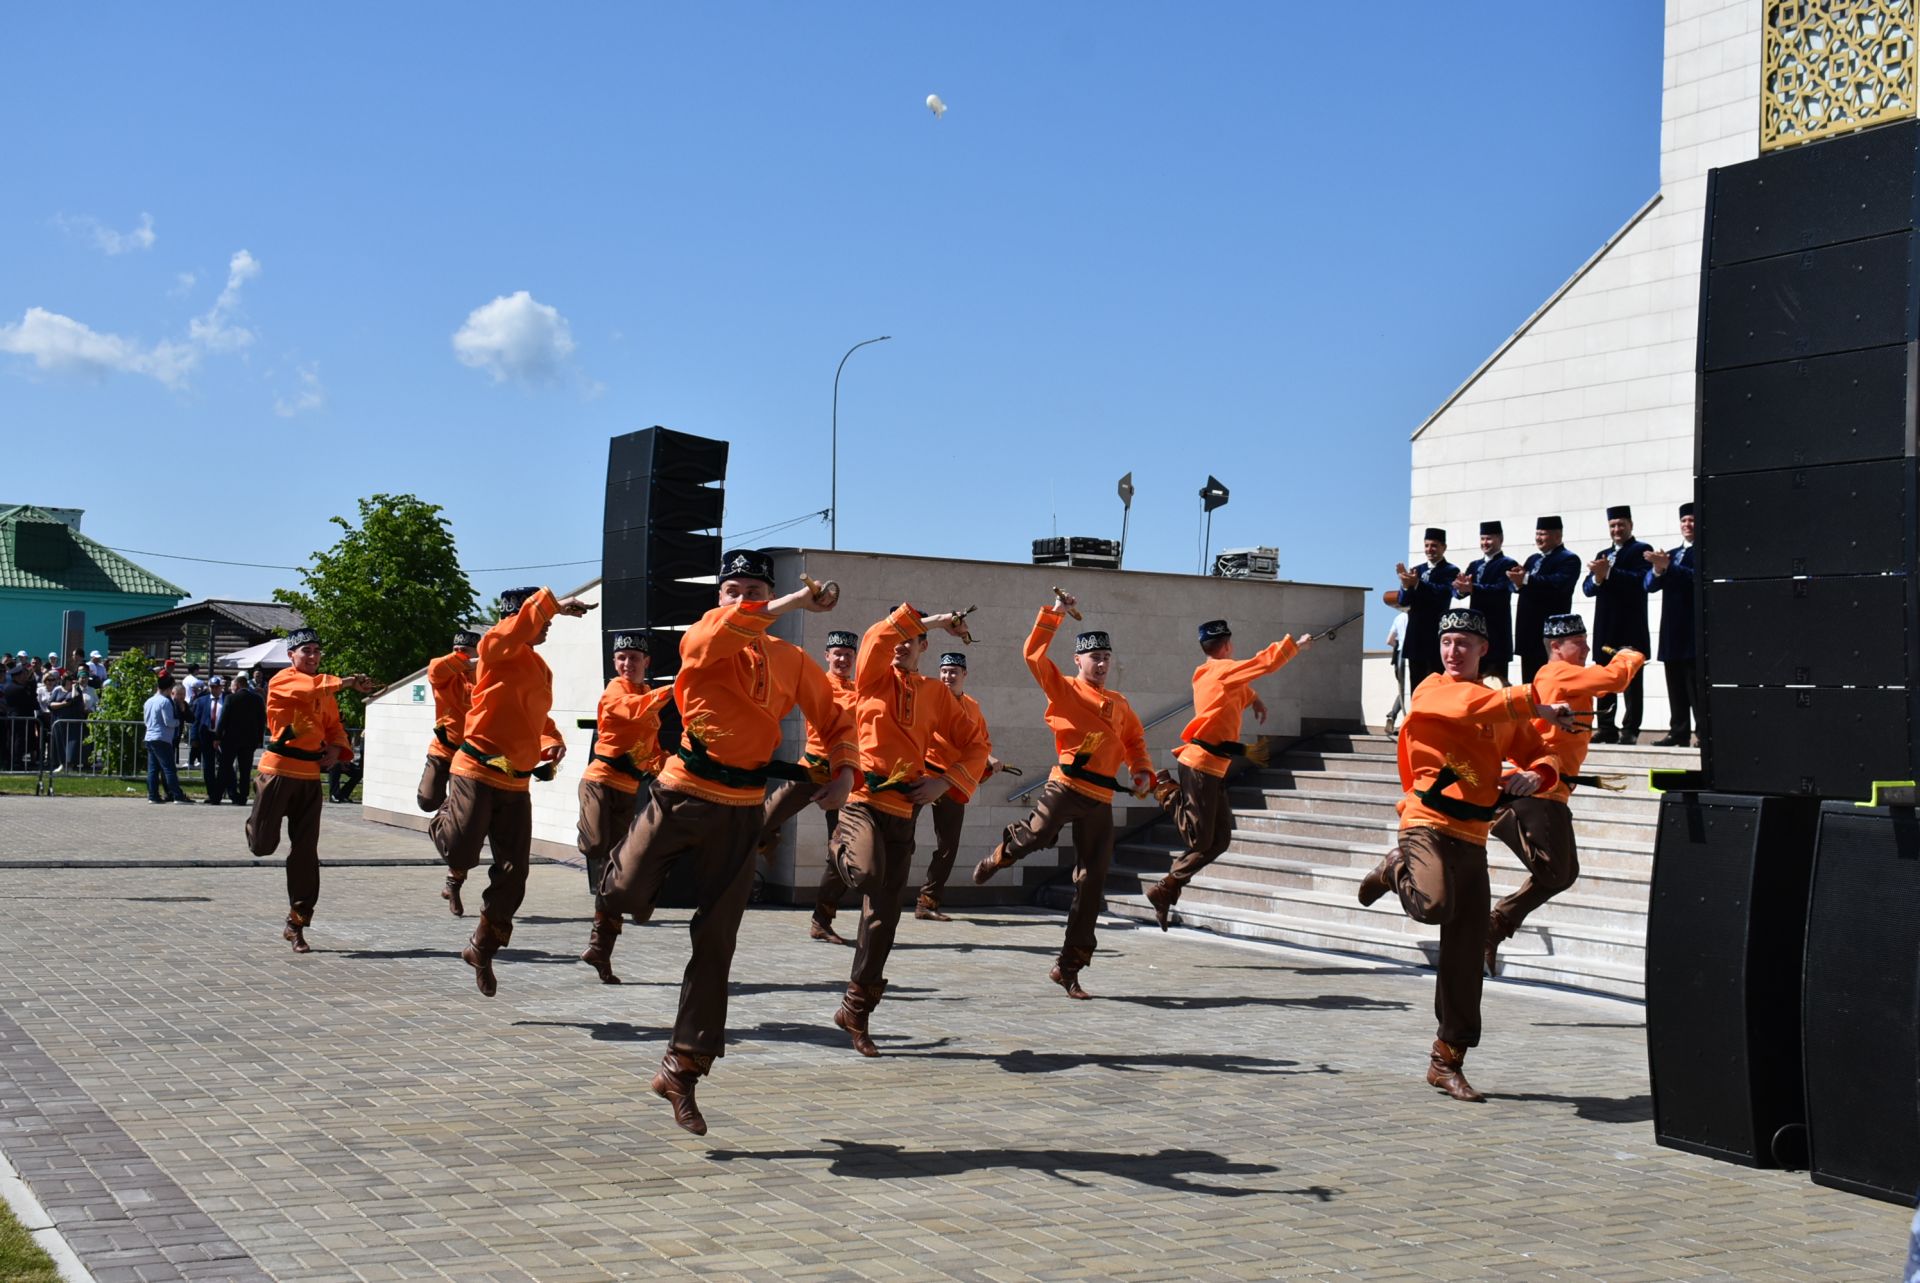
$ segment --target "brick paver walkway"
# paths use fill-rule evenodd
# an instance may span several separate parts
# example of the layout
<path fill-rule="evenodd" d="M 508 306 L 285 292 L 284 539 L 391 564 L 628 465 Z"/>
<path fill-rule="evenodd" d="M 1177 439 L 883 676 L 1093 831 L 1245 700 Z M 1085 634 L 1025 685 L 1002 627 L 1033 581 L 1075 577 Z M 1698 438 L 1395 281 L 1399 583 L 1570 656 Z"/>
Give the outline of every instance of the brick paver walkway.
<path fill-rule="evenodd" d="M 294 957 L 278 939 L 284 883 L 244 855 L 238 810 L 79 799 L 0 798 L 0 1143 L 102 1279 L 513 1280 L 1189 1280 L 1852 1280 L 1896 1278 L 1908 1219 L 1902 1210 L 1812 1186 L 1803 1175 L 1750 1171 L 1654 1146 L 1640 1009 L 1541 989 L 1489 986 L 1487 1043 L 1468 1062 L 1486 1106 L 1452 1104 L 1419 1080 L 1432 1030 L 1430 974 L 1111 925 L 1086 980 L 1101 1000 L 1071 1004 L 1044 977 L 1060 939 L 1057 916 L 1001 912 L 944 925 L 905 921 L 875 1028 L 884 1057 L 862 1061 L 829 1022 L 851 953 L 806 941 L 799 912 L 750 912 L 735 973 L 734 1044 L 700 1093 L 713 1130 L 701 1140 L 677 1131 L 647 1087 L 671 1017 L 685 952 L 684 912 L 621 939 L 622 987 L 600 987 L 577 961 L 588 902 L 577 870 L 540 865 L 494 1001 L 479 997 L 456 953 L 468 928 L 445 915 L 425 838 L 360 822 L 350 808 L 328 808 L 322 850 L 371 863 L 328 870 L 309 957 Z"/>

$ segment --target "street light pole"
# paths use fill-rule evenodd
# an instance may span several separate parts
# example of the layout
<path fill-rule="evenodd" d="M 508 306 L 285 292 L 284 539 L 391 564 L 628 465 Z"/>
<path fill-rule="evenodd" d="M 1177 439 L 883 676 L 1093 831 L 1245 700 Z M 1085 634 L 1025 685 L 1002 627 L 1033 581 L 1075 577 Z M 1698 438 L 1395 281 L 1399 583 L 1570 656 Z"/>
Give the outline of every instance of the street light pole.
<path fill-rule="evenodd" d="M 837 405 L 840 374 L 851 355 L 860 348 L 870 344 L 888 340 L 892 337 L 883 335 L 856 344 L 847 351 L 836 369 L 833 394 L 832 430 L 830 453 L 831 458 L 830 503 L 830 550 L 837 550 Z"/>

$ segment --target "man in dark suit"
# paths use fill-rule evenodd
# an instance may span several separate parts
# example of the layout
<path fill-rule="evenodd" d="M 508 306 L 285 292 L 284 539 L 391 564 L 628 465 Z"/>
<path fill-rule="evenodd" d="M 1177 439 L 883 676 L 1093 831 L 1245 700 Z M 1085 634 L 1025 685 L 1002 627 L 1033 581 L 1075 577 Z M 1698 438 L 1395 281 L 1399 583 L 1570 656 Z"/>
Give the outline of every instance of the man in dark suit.
<path fill-rule="evenodd" d="M 1498 520 L 1481 522 L 1479 543 L 1482 556 L 1472 562 L 1455 582 L 1452 593 L 1456 597 L 1470 597 L 1470 606 L 1485 615 L 1489 645 L 1481 663 L 1480 676 L 1497 676 L 1503 685 L 1508 681 L 1510 664 L 1513 654 L 1512 597 L 1516 589 L 1508 572 L 1518 568 L 1518 563 L 1503 553 L 1503 525 Z"/>
<path fill-rule="evenodd" d="M 1620 505 L 1606 509 L 1611 544 L 1588 563 L 1588 574 L 1582 585 L 1584 594 L 1595 599 L 1595 623 L 1591 634 L 1599 665 L 1607 665 L 1616 650 L 1629 647 L 1646 654 L 1650 649 L 1647 577 L 1650 545 L 1633 539 L 1631 507 Z M 1642 721 L 1644 671 L 1636 674 L 1624 693 L 1625 714 L 1616 729 L 1616 712 L 1622 697 L 1604 694 L 1597 702 L 1598 721 L 1592 743 L 1636 744 Z"/>
<path fill-rule="evenodd" d="M 1580 558 L 1563 546 L 1563 523 L 1560 515 L 1538 517 L 1535 536 L 1537 552 L 1529 557 L 1524 566 L 1511 566 L 1506 573 L 1518 596 L 1517 617 L 1515 625 L 1516 651 L 1521 659 L 1521 680 L 1528 683 L 1548 660 L 1543 639 L 1545 621 L 1552 616 L 1571 613 L 1572 596 L 1580 578 Z"/>
<path fill-rule="evenodd" d="M 1669 734 L 1654 743 L 1658 746 L 1686 746 L 1691 742 L 1700 702 L 1694 624 L 1696 569 L 1694 503 L 1688 502 L 1678 508 L 1683 544 L 1665 552 L 1654 550 L 1647 555 L 1650 567 L 1644 579 L 1648 593 L 1664 592 L 1658 657 L 1663 665 L 1670 708 Z"/>
<path fill-rule="evenodd" d="M 253 690 L 247 678 L 235 677 L 233 693 L 226 697 L 215 725 L 219 748 L 218 771 L 210 797 L 217 793 L 236 804 L 247 804 L 254 754 L 263 742 L 266 724 L 265 704 L 261 694 Z"/>
<path fill-rule="evenodd" d="M 1409 616 L 1405 643 L 1410 689 L 1416 689 L 1427 676 L 1441 670 L 1439 628 L 1440 615 L 1451 608 L 1459 568 L 1445 561 L 1446 531 L 1429 527 L 1424 534 L 1423 549 L 1426 560 L 1417 570 L 1411 570 L 1403 563 L 1395 565 L 1401 588 L 1387 591 L 1382 597 L 1387 605 L 1407 608 Z"/>
<path fill-rule="evenodd" d="M 208 804 L 217 804 L 223 799 L 217 785 L 219 756 L 217 726 L 227 700 L 224 679 L 216 675 L 203 683 L 200 692 L 190 704 L 190 745 L 201 763 Z"/>

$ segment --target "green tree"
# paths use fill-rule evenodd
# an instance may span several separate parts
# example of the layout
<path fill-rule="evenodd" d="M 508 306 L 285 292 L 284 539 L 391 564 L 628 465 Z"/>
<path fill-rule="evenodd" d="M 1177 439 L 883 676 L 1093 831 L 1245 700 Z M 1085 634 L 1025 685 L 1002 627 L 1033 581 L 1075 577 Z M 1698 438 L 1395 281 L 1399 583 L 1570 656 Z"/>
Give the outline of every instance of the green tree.
<path fill-rule="evenodd" d="M 144 704 L 157 688 L 156 677 L 151 661 L 139 648 L 130 648 L 111 661 L 106 682 L 101 690 L 98 708 L 90 720 L 88 739 L 97 755 L 103 760 L 108 775 L 131 776 L 144 772 Z M 139 725 L 127 727 L 128 721 Z"/>
<path fill-rule="evenodd" d="M 340 674 L 364 671 L 378 683 L 389 683 L 416 669 L 448 647 L 452 633 L 472 617 L 476 606 L 473 588 L 460 565 L 450 527 L 439 506 L 410 495 L 377 494 L 358 501 L 358 526 L 340 515 L 330 518 L 344 533 L 331 549 L 314 553 L 312 566 L 301 570 L 305 591 L 275 589 L 274 599 L 297 610 L 322 639 L 325 670 Z M 342 692 L 343 716 L 350 722 L 362 721 L 362 696 Z"/>

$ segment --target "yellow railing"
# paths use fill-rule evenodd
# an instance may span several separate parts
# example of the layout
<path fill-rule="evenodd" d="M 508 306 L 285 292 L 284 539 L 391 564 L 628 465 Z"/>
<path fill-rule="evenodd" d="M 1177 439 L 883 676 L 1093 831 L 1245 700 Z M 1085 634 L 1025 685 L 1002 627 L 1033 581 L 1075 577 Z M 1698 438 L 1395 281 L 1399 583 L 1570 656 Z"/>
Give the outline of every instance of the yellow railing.
<path fill-rule="evenodd" d="M 1897 119 L 1913 118 L 1920 95 L 1916 82 L 1915 0 L 1764 0 L 1760 150 L 1766 152 Z"/>

